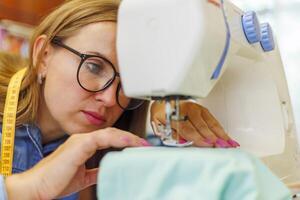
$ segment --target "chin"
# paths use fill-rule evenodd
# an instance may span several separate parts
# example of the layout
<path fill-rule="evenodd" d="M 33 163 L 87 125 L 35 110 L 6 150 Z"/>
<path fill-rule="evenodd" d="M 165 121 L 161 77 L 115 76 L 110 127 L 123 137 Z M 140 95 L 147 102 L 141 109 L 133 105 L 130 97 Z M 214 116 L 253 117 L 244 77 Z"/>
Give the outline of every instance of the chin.
<path fill-rule="evenodd" d="M 81 126 L 77 124 L 75 125 L 71 125 L 67 127 L 64 127 L 65 132 L 69 135 L 75 134 L 86 133 L 92 132 L 100 129 L 107 128 L 105 127 L 86 126 L 82 125 Z"/>

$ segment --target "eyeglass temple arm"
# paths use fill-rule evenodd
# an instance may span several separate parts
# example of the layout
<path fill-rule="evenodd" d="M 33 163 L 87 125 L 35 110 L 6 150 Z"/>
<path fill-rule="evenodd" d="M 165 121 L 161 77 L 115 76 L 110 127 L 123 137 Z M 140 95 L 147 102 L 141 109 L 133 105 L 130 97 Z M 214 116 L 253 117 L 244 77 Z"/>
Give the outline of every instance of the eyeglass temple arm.
<path fill-rule="evenodd" d="M 53 44 L 57 45 L 69 50 L 70 51 L 75 54 L 81 57 L 82 58 L 84 58 L 85 55 L 80 53 L 80 52 L 77 51 L 62 43 L 61 39 L 59 37 L 55 36 L 51 41 Z"/>

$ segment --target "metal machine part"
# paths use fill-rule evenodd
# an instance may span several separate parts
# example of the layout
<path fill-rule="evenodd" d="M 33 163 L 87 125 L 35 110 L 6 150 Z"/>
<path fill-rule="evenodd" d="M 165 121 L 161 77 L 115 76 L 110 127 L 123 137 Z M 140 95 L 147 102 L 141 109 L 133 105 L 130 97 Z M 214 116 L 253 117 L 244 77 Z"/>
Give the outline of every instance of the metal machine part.
<path fill-rule="evenodd" d="M 173 131 L 171 126 L 173 120 L 173 123 L 178 124 L 178 122 L 187 120 L 187 116 L 181 116 L 180 113 L 180 98 L 176 96 L 174 101 L 173 99 L 173 105 L 175 106 L 172 106 L 172 100 L 168 99 L 165 100 L 166 114 L 166 123 L 163 130 L 162 141 L 164 145 L 174 147 L 185 147 L 190 146 L 194 143 L 191 141 L 181 142 L 179 137 L 180 133 L 181 130 L 177 127 L 175 127 L 177 131 L 177 133 L 172 135 Z M 175 139 L 174 137 L 175 134 Z"/>

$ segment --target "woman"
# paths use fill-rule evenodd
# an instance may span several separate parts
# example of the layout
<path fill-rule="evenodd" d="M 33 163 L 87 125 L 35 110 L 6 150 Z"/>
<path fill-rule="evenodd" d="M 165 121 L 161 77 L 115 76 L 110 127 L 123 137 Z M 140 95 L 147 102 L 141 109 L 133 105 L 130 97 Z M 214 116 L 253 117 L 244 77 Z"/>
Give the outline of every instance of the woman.
<path fill-rule="evenodd" d="M 8 177 L 2 181 L 3 195 L 7 192 L 9 199 L 38 199 L 51 199 L 66 196 L 96 183 L 97 168 L 87 170 L 84 163 L 98 150 L 106 149 L 110 147 L 120 148 L 127 147 L 147 146 L 151 145 L 143 137 L 144 135 L 147 103 L 134 110 L 136 106 L 128 107 L 134 101 L 122 95 L 115 45 L 117 12 L 119 4 L 119 0 L 72 0 L 65 3 L 46 17 L 36 29 L 32 38 L 29 61 L 24 79 L 21 88 L 18 105 L 13 168 L 14 175 Z M 210 114 L 207 110 L 196 104 L 190 102 L 182 103 L 182 110 L 188 117 L 190 121 L 182 123 L 181 137 L 189 140 L 193 140 L 196 146 L 215 147 L 237 147 L 237 143 L 229 138 L 219 124 Z M 4 100 L 10 78 L 20 69 L 9 64 L 1 66 L 0 90 L 1 100 L 0 104 L 1 118 L 3 117 Z M 163 106 L 156 102 L 152 107 L 152 120 L 156 123 L 163 123 Z M 76 193 L 68 197 L 68 199 L 78 199 Z M 127 106 L 119 102 L 128 102 Z"/>

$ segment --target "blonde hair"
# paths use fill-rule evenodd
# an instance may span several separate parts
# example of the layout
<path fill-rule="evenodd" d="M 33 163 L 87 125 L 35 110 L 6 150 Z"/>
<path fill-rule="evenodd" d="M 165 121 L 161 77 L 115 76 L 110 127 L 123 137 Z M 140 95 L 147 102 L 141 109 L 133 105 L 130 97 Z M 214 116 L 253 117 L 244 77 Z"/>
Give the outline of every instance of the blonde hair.
<path fill-rule="evenodd" d="M 8 83 L 11 77 L 19 70 L 27 66 L 28 65 L 28 61 L 20 56 L 19 55 L 6 52 L 0 52 L 0 119 L 2 122 L 5 101 L 7 89 L 8 87 Z M 19 108 L 23 108 L 24 107 L 24 103 L 25 97 L 21 104 L 19 104 Z M 22 88 L 27 84 L 24 81 Z"/>
<path fill-rule="evenodd" d="M 37 82 L 37 68 L 39 65 L 43 52 L 55 35 L 63 39 L 74 35 L 82 27 L 95 22 L 108 21 L 117 22 L 117 14 L 120 0 L 69 0 L 53 11 L 45 18 L 35 30 L 32 37 L 30 45 L 30 55 L 27 72 L 22 83 L 17 112 L 17 126 L 26 123 L 34 123 L 37 115 L 40 95 L 41 91 L 40 86 Z M 13 61 L 0 66 L 1 76 L 0 89 L 1 93 L 0 110 L 3 111 L 4 105 L 4 100 L 2 97 L 5 93 L 11 76 L 20 68 L 15 67 Z M 36 63 L 33 62 L 33 47 L 35 40 L 41 35 L 46 35 L 46 41 L 39 54 Z M 137 132 L 138 136 L 142 134 L 140 127 L 136 128 L 134 124 L 140 123 L 136 120 L 133 125 L 128 127 L 129 131 Z M 148 106 L 146 105 L 139 110 L 144 110 Z M 2 122 L 3 113 L 1 111 L 0 115 Z M 136 111 L 134 112 L 138 113 L 141 111 Z M 145 119 L 145 117 L 141 117 L 141 119 Z M 141 123 L 145 125 L 145 121 Z M 123 123 L 117 122 L 121 124 Z"/>

